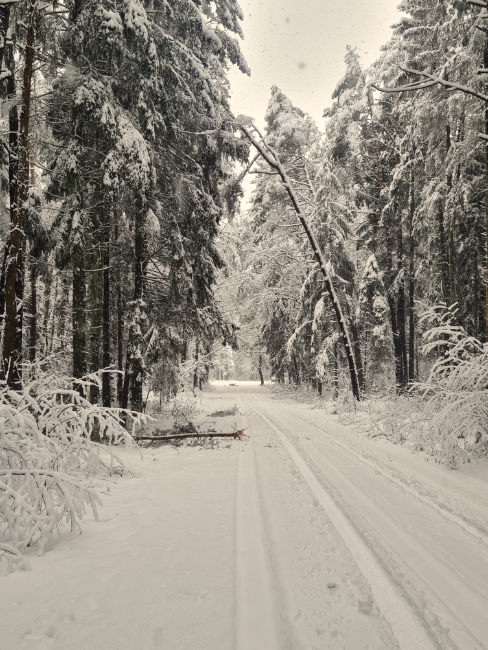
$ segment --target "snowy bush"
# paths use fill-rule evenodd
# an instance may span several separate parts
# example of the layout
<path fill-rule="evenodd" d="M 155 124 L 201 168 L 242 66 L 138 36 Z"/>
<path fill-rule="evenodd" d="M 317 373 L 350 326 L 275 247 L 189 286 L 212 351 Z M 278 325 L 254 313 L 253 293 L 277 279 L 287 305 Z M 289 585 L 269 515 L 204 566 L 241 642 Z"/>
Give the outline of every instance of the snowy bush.
<path fill-rule="evenodd" d="M 488 454 L 488 344 L 482 344 L 476 339 L 468 335 L 464 328 L 456 323 L 456 310 L 455 305 L 447 308 L 443 305 L 429 309 L 421 319 L 430 321 L 431 327 L 424 335 L 426 342 L 422 351 L 425 355 L 437 347 L 442 353 L 434 364 L 427 382 L 417 384 L 415 388 L 421 390 L 426 400 L 424 411 L 430 415 L 431 419 L 428 436 L 424 433 L 419 442 L 430 447 L 432 451 L 441 461 L 454 468 L 458 462 Z"/>
<path fill-rule="evenodd" d="M 450 468 L 456 468 L 459 463 L 488 454 L 488 344 L 483 345 L 468 334 L 456 321 L 456 306 L 439 305 L 425 310 L 420 322 L 426 322 L 430 328 L 424 333 L 423 355 L 427 355 L 437 348 L 439 356 L 433 365 L 427 381 L 413 384 L 410 393 L 404 396 L 393 395 L 376 400 L 368 400 L 364 406 L 367 410 L 371 436 L 385 436 L 393 442 L 401 444 L 408 443 L 414 450 L 425 451 Z"/>
<path fill-rule="evenodd" d="M 406 444 L 415 447 L 419 446 L 417 442 L 418 437 L 424 435 L 430 421 L 423 411 L 423 401 L 418 395 L 408 394 L 397 394 L 393 391 L 372 399 L 365 400 L 361 406 L 363 411 L 362 421 L 371 438 L 384 437 L 395 444 Z"/>
<path fill-rule="evenodd" d="M 437 350 L 438 356 L 432 367 L 427 381 L 412 384 L 408 393 L 399 395 L 391 391 L 355 404 L 343 399 L 338 399 L 335 409 L 343 423 L 361 428 L 372 437 L 384 437 L 396 444 L 405 444 L 414 450 L 426 452 L 440 462 L 451 468 L 455 468 L 462 462 L 488 455 L 488 344 L 482 344 L 468 333 L 457 321 L 456 306 L 436 305 L 425 310 L 420 321 L 428 326 L 423 336 L 425 341 L 422 351 L 425 356 Z"/>
<path fill-rule="evenodd" d="M 160 413 L 165 417 L 174 418 L 176 426 L 183 422 L 187 421 L 192 417 L 197 415 L 201 412 L 198 406 L 198 402 L 193 393 L 187 392 L 180 393 L 174 398 L 165 403 Z"/>
<path fill-rule="evenodd" d="M 42 555 L 46 544 L 55 532 L 64 524 L 69 523 L 72 531 L 80 528 L 79 522 L 89 508 L 97 519 L 97 505 L 101 504 L 93 478 L 101 479 L 126 470 L 111 446 L 122 442 L 132 443 L 132 437 L 124 428 L 120 410 L 101 407 L 91 403 L 73 387 L 74 379 L 43 374 L 37 366 L 36 377 L 28 382 L 21 391 L 15 392 L 4 385 L 0 389 L 0 573 L 28 566 L 21 555 L 26 547 L 37 546 L 38 555 Z M 82 393 L 95 382 L 100 386 L 98 376 L 89 376 L 84 381 L 76 380 Z M 89 440 L 94 430 L 108 445 Z M 132 412 L 132 419 L 137 423 L 146 417 Z"/>

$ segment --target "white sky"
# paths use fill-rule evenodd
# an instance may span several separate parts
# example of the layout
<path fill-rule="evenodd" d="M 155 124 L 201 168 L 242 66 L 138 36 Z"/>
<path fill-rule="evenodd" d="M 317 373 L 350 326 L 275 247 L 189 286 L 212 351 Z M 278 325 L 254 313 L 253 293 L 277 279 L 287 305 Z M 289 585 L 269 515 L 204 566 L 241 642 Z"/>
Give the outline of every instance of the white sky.
<path fill-rule="evenodd" d="M 235 115 L 244 114 L 255 118 L 257 124 L 262 127 L 271 87 L 275 85 L 282 89 L 294 104 L 311 115 L 322 131 L 323 125 L 322 114 L 324 108 L 331 104 L 331 94 L 345 70 L 344 58 L 346 51 L 346 45 L 357 46 L 364 65 L 368 65 L 378 58 L 380 47 L 389 40 L 391 32 L 390 28 L 399 18 L 397 7 L 399 0 L 333 0 L 239 0 L 245 19 L 242 24 L 245 40 L 241 42 L 241 48 L 251 69 L 250 79 L 233 67 L 230 74 L 232 96 L 230 104 Z"/>

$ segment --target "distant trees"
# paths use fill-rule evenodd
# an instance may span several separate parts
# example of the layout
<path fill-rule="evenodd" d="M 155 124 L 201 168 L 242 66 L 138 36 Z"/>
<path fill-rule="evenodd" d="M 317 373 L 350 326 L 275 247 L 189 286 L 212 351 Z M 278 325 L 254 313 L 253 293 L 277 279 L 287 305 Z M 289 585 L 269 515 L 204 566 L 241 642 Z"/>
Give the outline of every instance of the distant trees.
<path fill-rule="evenodd" d="M 394 371 L 396 389 L 400 392 L 419 377 L 419 349 L 424 322 L 418 319 L 425 307 L 445 304 L 465 332 L 484 341 L 486 337 L 486 154 L 487 148 L 477 135 L 485 130 L 485 109 L 488 102 L 485 92 L 486 17 L 488 10 L 484 2 L 473 2 L 474 11 L 462 2 L 420 3 L 410 0 L 401 6 L 407 15 L 394 28 L 392 40 L 384 46 L 380 58 L 368 69 L 363 69 L 355 49 L 347 48 L 345 73 L 333 93 L 331 106 L 325 110 L 325 132 L 320 133 L 307 115 L 295 107 L 287 114 L 286 99 L 279 89 L 273 89 L 266 117 L 266 143 L 285 158 L 300 201 L 307 207 L 320 250 L 325 257 L 350 334 L 359 385 L 363 390 L 388 379 L 389 367 Z M 262 285 L 261 305 L 267 295 L 266 309 L 260 312 L 260 332 L 276 376 L 286 371 L 294 382 L 305 378 L 318 388 L 328 378 L 334 391 L 334 379 L 348 357 L 342 357 L 336 343 L 341 339 L 325 288 L 286 205 L 284 185 L 268 173 L 256 182 L 249 217 L 255 237 L 248 259 L 261 259 L 253 275 Z M 304 168 L 299 159 L 303 153 L 307 162 Z M 297 156 L 296 133 L 301 139 Z M 441 344 L 436 353 L 444 354 Z"/>

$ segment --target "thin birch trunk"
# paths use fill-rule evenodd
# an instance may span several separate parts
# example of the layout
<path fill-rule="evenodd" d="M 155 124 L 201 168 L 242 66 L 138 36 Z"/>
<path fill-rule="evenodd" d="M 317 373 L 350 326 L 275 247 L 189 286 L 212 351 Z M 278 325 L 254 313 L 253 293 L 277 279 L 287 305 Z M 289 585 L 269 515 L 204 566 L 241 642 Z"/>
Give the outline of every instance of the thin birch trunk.
<path fill-rule="evenodd" d="M 413 160 L 410 175 L 409 217 L 409 276 L 408 280 L 409 286 L 409 303 L 408 307 L 409 329 L 409 358 L 408 375 L 410 383 L 415 380 L 415 370 L 414 366 L 415 356 L 415 333 L 414 310 L 414 288 L 414 226 L 415 204 L 415 178 L 413 164 Z"/>
<path fill-rule="evenodd" d="M 326 263 L 318 245 L 316 238 L 309 224 L 305 213 L 301 206 L 293 187 L 276 153 L 267 145 L 259 132 L 253 127 L 261 138 L 259 142 L 247 127 L 241 123 L 240 127 L 243 134 L 263 157 L 271 168 L 279 175 L 293 207 L 309 241 L 315 258 L 319 265 L 329 297 L 333 306 L 338 326 L 342 336 L 351 379 L 352 391 L 356 399 L 360 400 L 360 390 L 354 352 L 345 318 L 327 269 Z"/>
<path fill-rule="evenodd" d="M 54 309 L 57 303 L 58 287 L 60 281 L 59 277 L 55 277 L 54 284 L 54 292 L 53 303 L 52 316 L 51 335 L 49 343 L 49 354 L 51 354 L 53 350 L 54 337 L 56 320 L 55 316 Z"/>

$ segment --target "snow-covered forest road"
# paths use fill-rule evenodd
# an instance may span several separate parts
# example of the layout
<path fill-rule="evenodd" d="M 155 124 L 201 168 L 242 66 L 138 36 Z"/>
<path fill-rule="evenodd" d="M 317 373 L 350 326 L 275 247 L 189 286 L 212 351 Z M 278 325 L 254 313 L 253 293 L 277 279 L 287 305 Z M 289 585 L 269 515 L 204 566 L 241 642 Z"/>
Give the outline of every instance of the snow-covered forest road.
<path fill-rule="evenodd" d="M 162 648 L 169 650 L 318 650 L 442 649 L 477 650 L 488 647 L 488 542 L 487 527 L 488 496 L 486 477 L 475 467 L 455 473 L 385 442 L 364 439 L 321 410 L 271 397 L 267 389 L 251 383 L 219 387 L 203 399 L 209 412 L 236 403 L 242 414 L 232 417 L 250 436 L 243 441 L 221 441 L 212 448 L 191 447 L 147 449 L 142 461 L 132 452 L 123 452 L 125 463 L 141 474 L 138 478 L 120 480 L 105 497 L 99 524 L 85 522 L 83 535 L 64 533 L 62 542 L 49 546 L 43 558 L 30 558 L 33 571 L 0 577 L 0 650 L 118 650 Z"/>
<path fill-rule="evenodd" d="M 348 430 L 320 412 L 260 396 L 246 394 L 241 397 L 241 402 L 254 411 L 248 418 L 257 450 L 257 433 L 267 436 L 281 462 L 280 474 L 290 473 L 305 492 L 301 502 L 316 504 L 318 512 L 317 517 L 310 515 L 304 524 L 308 533 L 324 526 L 328 518 L 342 538 L 336 547 L 341 551 L 347 547 L 371 589 L 374 603 L 389 622 L 400 647 L 488 648 L 488 627 L 486 613 L 488 598 L 488 538 L 479 527 L 470 525 L 477 515 L 464 519 L 465 513 L 439 506 L 440 499 L 450 502 L 449 488 L 441 486 L 436 499 L 427 497 L 416 482 L 381 467 L 377 460 L 363 456 L 364 450 L 354 453 L 354 438 Z M 313 554 L 316 569 L 326 585 L 331 543 L 320 545 Z M 282 562 L 284 541 L 281 537 L 276 542 L 271 556 L 279 566 Z M 275 463 L 261 460 L 262 452 L 258 451 L 257 456 L 263 478 Z M 486 505 L 487 495 L 486 484 L 480 483 L 479 499 Z M 274 528 L 272 521 L 276 513 L 267 509 L 271 532 Z M 464 506 L 462 494 L 458 494 L 459 506 Z M 280 484 L 276 478 L 265 483 Z M 352 640 L 343 647 L 355 647 Z"/>

